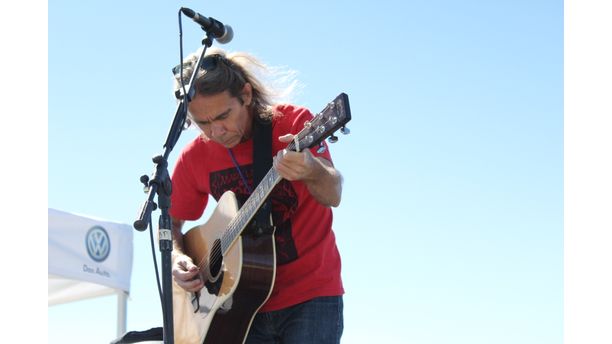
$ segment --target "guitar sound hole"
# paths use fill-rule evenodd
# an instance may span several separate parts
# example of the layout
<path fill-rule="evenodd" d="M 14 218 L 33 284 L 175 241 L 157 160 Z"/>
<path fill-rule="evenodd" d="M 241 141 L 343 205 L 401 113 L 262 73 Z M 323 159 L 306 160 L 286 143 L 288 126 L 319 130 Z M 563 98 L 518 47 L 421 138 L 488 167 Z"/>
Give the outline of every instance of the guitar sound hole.
<path fill-rule="evenodd" d="M 221 252 L 220 240 L 216 240 L 212 247 L 210 263 L 209 269 L 210 273 L 210 280 L 213 282 L 217 280 L 221 271 L 223 260 Z"/>
<path fill-rule="evenodd" d="M 210 263 L 209 267 L 210 279 L 205 282 L 205 286 L 209 293 L 214 295 L 218 295 L 220 291 L 223 280 L 223 276 L 222 267 L 223 258 L 221 252 L 220 240 L 216 240 L 212 248 L 210 258 Z"/>

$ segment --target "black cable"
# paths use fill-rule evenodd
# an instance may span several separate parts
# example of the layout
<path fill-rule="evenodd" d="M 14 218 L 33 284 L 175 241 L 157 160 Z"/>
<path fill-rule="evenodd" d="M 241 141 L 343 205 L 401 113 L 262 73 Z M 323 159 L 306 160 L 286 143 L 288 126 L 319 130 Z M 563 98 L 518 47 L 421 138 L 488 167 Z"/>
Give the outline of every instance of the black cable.
<path fill-rule="evenodd" d="M 165 313 L 163 298 L 161 285 L 160 280 L 159 268 L 158 267 L 154 241 L 153 234 L 153 228 L 151 218 L 149 218 L 149 230 L 152 254 L 154 266 L 156 276 L 156 280 L 158 289 L 158 293 L 160 298 L 160 302 L 162 307 L 162 312 Z"/>

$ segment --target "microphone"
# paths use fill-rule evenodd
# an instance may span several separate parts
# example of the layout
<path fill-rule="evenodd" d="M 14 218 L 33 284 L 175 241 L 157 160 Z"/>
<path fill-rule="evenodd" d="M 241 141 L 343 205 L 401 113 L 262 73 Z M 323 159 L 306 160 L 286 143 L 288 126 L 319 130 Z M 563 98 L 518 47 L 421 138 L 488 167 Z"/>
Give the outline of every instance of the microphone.
<path fill-rule="evenodd" d="M 233 31 L 230 25 L 225 25 L 219 21 L 211 17 L 206 17 L 188 8 L 182 7 L 181 12 L 198 24 L 202 27 L 202 29 L 212 36 L 218 43 L 225 44 L 231 41 L 233 37 Z"/>

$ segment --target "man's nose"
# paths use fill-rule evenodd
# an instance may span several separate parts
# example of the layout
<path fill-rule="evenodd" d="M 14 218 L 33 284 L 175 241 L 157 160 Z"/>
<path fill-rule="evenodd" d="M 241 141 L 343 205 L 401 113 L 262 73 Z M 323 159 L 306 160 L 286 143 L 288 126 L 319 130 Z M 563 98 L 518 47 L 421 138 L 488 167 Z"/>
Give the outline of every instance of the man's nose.
<path fill-rule="evenodd" d="M 214 123 L 214 121 L 211 125 L 211 129 L 213 137 L 221 137 L 226 131 L 222 123 Z"/>

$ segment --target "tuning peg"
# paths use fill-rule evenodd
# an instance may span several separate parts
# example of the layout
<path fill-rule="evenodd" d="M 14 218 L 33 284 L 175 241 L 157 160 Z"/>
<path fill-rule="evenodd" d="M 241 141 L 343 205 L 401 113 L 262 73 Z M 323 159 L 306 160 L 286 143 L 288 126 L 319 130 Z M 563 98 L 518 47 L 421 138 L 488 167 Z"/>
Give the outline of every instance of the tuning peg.
<path fill-rule="evenodd" d="M 317 153 L 321 154 L 325 152 L 326 151 L 326 147 L 322 142 L 319 144 L 319 148 L 317 149 Z"/>
<path fill-rule="evenodd" d="M 338 137 L 332 134 L 328 139 L 328 142 L 332 143 L 336 143 L 338 141 Z"/>
<path fill-rule="evenodd" d="M 350 134 L 350 129 L 348 127 L 344 126 L 340 128 L 340 130 L 342 134 L 346 135 Z"/>

